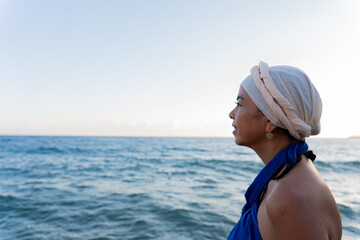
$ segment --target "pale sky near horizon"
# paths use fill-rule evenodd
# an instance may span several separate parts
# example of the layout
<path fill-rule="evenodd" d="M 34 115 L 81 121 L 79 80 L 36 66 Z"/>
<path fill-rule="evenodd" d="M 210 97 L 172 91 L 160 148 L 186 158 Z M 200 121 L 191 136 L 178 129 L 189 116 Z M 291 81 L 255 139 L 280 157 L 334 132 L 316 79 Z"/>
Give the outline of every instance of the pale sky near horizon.
<path fill-rule="evenodd" d="M 60 1 L 38 0 L 0 0 L 0 135 L 90 135 L 115 136 L 232 136 L 231 120 L 227 115 L 233 107 L 240 83 L 250 72 L 251 67 L 261 60 L 273 65 L 292 65 L 305 71 L 317 88 L 323 101 L 322 131 L 319 137 L 344 137 L 360 135 L 359 91 L 360 87 L 359 63 L 360 49 L 360 0 L 250 1 L 214 1 L 210 0 L 186 1 L 118 1 L 64 0 Z"/>

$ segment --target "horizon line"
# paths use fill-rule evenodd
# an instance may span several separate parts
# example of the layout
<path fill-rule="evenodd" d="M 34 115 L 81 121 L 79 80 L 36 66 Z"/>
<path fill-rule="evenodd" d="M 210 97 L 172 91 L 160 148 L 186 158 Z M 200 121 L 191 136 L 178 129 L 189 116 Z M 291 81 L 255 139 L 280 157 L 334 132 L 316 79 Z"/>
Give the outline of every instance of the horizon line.
<path fill-rule="evenodd" d="M 74 135 L 68 134 L 70 135 L 64 134 L 65 135 L 57 134 L 52 134 L 54 135 L 48 134 L 0 134 L 0 137 L 100 137 L 107 138 L 105 137 L 112 138 L 110 137 L 121 138 L 119 137 L 126 138 L 233 138 L 233 136 L 180 136 L 176 136 L 160 135 L 156 136 L 148 135 L 99 135 Z M 360 136 L 337 137 L 321 137 L 313 136 L 315 137 L 310 137 L 310 139 L 359 139 L 360 137 Z"/>

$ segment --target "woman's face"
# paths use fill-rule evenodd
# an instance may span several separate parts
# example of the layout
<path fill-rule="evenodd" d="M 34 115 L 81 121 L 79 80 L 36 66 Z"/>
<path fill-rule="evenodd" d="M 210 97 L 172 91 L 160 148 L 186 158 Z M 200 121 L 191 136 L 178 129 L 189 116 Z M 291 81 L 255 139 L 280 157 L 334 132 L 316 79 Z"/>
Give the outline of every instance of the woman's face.
<path fill-rule="evenodd" d="M 234 133 L 236 144 L 250 147 L 251 148 L 265 139 L 266 131 L 266 125 L 268 121 L 266 117 L 260 112 L 254 103 L 242 87 L 240 87 L 239 93 L 237 99 L 237 106 L 230 112 L 229 116 L 233 121 L 232 125 L 234 128 L 233 135 Z"/>

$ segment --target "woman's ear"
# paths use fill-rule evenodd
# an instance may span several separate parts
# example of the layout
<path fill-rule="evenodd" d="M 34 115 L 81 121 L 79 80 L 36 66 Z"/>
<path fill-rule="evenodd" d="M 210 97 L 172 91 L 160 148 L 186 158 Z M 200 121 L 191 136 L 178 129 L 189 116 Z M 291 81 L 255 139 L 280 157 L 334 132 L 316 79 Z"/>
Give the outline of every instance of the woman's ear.
<path fill-rule="evenodd" d="M 272 132 L 277 128 L 277 126 L 268 120 L 267 124 L 266 125 L 266 132 L 269 132 L 267 133 Z"/>

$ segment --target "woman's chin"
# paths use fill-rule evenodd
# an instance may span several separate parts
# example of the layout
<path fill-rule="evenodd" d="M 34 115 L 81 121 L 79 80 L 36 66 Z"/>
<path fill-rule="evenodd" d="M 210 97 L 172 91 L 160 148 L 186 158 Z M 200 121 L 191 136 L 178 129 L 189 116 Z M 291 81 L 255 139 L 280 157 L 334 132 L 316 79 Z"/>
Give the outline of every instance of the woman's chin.
<path fill-rule="evenodd" d="M 240 146 L 242 145 L 241 139 L 239 137 L 235 136 L 235 143 Z"/>

